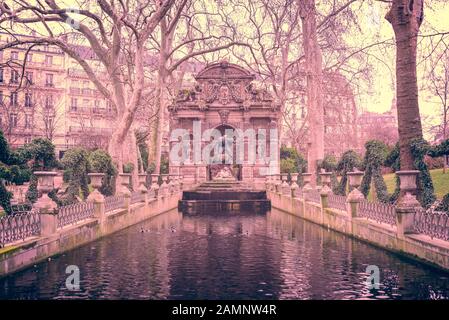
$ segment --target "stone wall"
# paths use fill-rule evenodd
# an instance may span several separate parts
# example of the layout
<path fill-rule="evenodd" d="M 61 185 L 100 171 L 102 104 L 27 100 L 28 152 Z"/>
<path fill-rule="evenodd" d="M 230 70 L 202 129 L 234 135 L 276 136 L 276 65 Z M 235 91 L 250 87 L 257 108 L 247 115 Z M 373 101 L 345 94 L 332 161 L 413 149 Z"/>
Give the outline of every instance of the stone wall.
<path fill-rule="evenodd" d="M 322 196 L 321 202 L 319 204 L 271 190 L 266 192 L 273 207 L 296 216 L 318 224 L 353 237 L 370 243 L 377 246 L 406 256 L 436 267 L 449 270 L 449 242 L 443 240 L 432 238 L 423 234 L 415 234 L 411 233 L 403 235 L 398 231 L 396 226 L 384 223 L 379 223 L 370 219 L 352 216 L 350 203 L 347 203 L 347 211 L 327 207 L 325 197 Z"/>
<path fill-rule="evenodd" d="M 0 276 L 20 270 L 54 255 L 59 254 L 103 237 L 162 213 L 177 208 L 179 199 L 181 200 L 182 190 L 172 194 L 168 194 L 164 196 L 151 197 L 147 195 L 144 200 L 130 205 L 129 197 L 125 202 L 124 207 L 110 212 L 105 212 L 104 207 L 104 203 L 96 204 L 96 212 L 95 217 L 82 220 L 75 224 L 66 226 L 62 228 L 56 228 L 56 231 L 47 235 L 31 238 L 23 242 L 16 244 L 11 244 L 0 250 Z"/>

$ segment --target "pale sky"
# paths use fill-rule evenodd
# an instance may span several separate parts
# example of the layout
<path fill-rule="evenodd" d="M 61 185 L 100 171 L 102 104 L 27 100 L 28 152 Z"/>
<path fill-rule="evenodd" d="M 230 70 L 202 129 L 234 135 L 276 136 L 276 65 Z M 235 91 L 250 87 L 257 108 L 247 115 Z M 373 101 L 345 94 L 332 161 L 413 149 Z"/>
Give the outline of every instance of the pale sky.
<path fill-rule="evenodd" d="M 372 61 L 374 72 L 372 73 L 373 79 L 372 85 L 368 91 L 372 91 L 371 94 L 365 93 L 358 97 L 359 106 L 371 111 L 378 112 L 384 112 L 389 110 L 394 94 L 394 89 L 392 86 L 392 76 L 395 72 L 395 50 L 394 46 L 388 46 L 387 50 L 379 49 L 370 51 L 375 57 Z M 370 8 L 364 8 L 365 12 L 359 16 L 362 18 L 365 17 L 366 22 L 363 26 L 362 35 L 353 37 L 353 41 L 368 44 L 369 35 L 371 35 L 371 43 L 377 40 L 385 40 L 395 37 L 391 25 L 383 18 L 388 10 L 388 6 L 383 3 L 378 3 Z M 424 22 L 421 28 L 421 34 L 435 34 L 437 29 L 438 32 L 449 32 L 449 0 L 445 3 L 442 1 L 438 3 L 432 2 L 433 8 L 425 7 L 425 15 Z M 420 111 L 423 116 L 430 115 L 437 115 L 439 112 L 439 106 L 435 97 L 430 92 L 420 91 L 419 95 L 420 101 Z M 417 68 L 418 78 L 418 87 L 422 86 L 422 78 L 424 74 L 424 64 L 420 63 Z M 418 63 L 422 58 L 428 51 L 418 48 Z M 449 43 L 449 34 L 446 38 L 446 43 Z M 430 30 L 432 26 L 435 30 Z"/>

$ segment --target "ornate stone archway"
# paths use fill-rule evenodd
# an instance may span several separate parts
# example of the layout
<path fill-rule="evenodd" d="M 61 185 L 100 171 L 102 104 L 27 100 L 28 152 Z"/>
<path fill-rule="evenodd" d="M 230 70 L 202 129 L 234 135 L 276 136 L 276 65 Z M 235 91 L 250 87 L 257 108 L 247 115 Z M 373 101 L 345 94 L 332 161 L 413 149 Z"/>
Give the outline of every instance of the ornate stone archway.
<path fill-rule="evenodd" d="M 265 90 L 255 88 L 253 81 L 256 77 L 240 66 L 223 61 L 209 65 L 195 76 L 196 84 L 190 89 L 180 91 L 174 103 L 169 107 L 170 117 L 170 129 L 184 129 L 193 134 L 194 121 L 199 120 L 201 124 L 201 136 L 205 130 L 221 127 L 230 127 L 242 130 L 244 132 L 248 129 L 254 129 L 256 133 L 260 129 L 265 129 L 268 137 L 270 129 L 276 126 L 279 120 L 279 106 L 274 100 L 270 93 Z M 197 184 L 211 178 L 207 171 L 207 164 L 190 158 L 182 163 L 175 163 L 170 160 L 170 174 L 182 174 L 186 184 Z M 255 163 L 248 162 L 247 147 L 247 141 L 245 137 L 245 156 L 241 168 L 240 179 L 246 182 L 253 184 L 255 188 L 262 188 L 268 168 L 274 164 L 262 160 Z M 209 142 L 201 141 L 201 148 Z M 177 138 L 169 143 L 178 143 Z M 278 157 L 275 164 L 279 166 Z"/>

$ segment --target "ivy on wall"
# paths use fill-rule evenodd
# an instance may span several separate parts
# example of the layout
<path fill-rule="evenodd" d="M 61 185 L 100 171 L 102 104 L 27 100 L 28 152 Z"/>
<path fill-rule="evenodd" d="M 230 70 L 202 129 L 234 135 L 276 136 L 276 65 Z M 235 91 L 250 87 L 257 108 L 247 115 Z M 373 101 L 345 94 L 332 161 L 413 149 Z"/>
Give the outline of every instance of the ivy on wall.
<path fill-rule="evenodd" d="M 429 207 L 436 199 L 434 193 L 434 189 L 432 180 L 427 166 L 424 160 L 425 155 L 428 154 L 431 149 L 430 145 L 423 139 L 416 139 L 411 142 L 410 146 L 412 155 L 414 159 L 414 166 L 416 170 L 419 170 L 417 181 L 417 195 L 418 199 L 423 207 Z M 440 146 L 436 146 L 435 149 L 440 150 Z"/>
<path fill-rule="evenodd" d="M 61 161 L 65 171 L 64 176 L 68 185 L 67 189 L 64 195 L 60 200 L 63 204 L 68 204 L 76 202 L 78 197 L 85 199 L 89 196 L 88 179 L 89 165 L 88 156 L 88 151 L 82 148 L 73 148 L 66 151 Z"/>
<path fill-rule="evenodd" d="M 382 202 L 390 202 L 390 197 L 387 191 L 387 187 L 383 178 L 381 169 L 384 162 L 387 156 L 388 151 L 388 147 L 382 141 L 374 140 L 369 140 L 365 145 L 365 155 L 363 163 L 363 166 L 365 173 L 363 177 L 360 189 L 364 196 L 367 197 L 370 191 L 372 181 L 374 182 L 374 186 L 378 200 Z"/>

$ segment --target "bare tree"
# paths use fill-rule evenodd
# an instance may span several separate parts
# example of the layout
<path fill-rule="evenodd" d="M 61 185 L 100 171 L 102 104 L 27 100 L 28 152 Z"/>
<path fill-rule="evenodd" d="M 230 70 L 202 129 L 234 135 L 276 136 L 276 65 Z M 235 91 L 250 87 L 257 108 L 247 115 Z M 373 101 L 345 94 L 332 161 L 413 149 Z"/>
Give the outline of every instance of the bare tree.
<path fill-rule="evenodd" d="M 177 4 L 159 21 L 159 34 L 152 37 L 152 45 L 158 55 L 158 62 L 155 101 L 158 112 L 156 125 L 152 127 L 150 146 L 150 159 L 156 163 L 155 172 L 160 172 L 161 149 L 163 144 L 162 138 L 166 124 L 167 105 L 177 95 L 182 83 L 185 72 L 184 65 L 195 58 L 230 48 L 235 45 L 244 45 L 234 39 L 235 31 L 228 28 L 222 23 L 223 18 L 214 6 L 205 1 L 184 0 Z M 179 71 L 177 75 L 174 74 Z"/>
<path fill-rule="evenodd" d="M 418 33 L 424 17 L 424 0 L 392 0 L 391 7 L 385 18 L 391 23 L 395 34 L 396 42 L 396 89 L 399 135 L 401 170 L 414 170 L 414 162 L 409 145 L 414 138 L 423 138 L 421 121 L 418 100 L 418 91 L 416 67 L 417 63 L 416 54 Z"/>
<path fill-rule="evenodd" d="M 80 64 L 89 78 L 105 98 L 109 100 L 117 111 L 116 125 L 109 144 L 109 152 L 121 171 L 123 155 L 126 150 L 125 140 L 134 119 L 134 115 L 141 100 L 145 85 L 145 46 L 158 24 L 176 0 L 156 1 L 141 1 L 137 2 L 98 0 L 94 5 L 88 1 L 79 3 L 79 9 L 62 7 L 53 0 L 40 1 L 34 4 L 24 0 L 18 0 L 13 3 L 0 2 L 0 27 L 15 25 L 19 28 L 36 28 L 45 30 L 39 37 L 27 39 L 17 39 L 2 46 L 0 50 L 24 44 L 45 44 L 58 46 L 68 55 Z M 89 44 L 108 76 L 110 86 L 101 80 L 92 67 L 70 44 L 63 35 L 71 34 L 79 37 L 81 43 Z M 88 5 L 90 10 L 85 10 Z M 62 31 L 57 33 L 52 30 Z"/>
<path fill-rule="evenodd" d="M 427 90 L 438 99 L 440 107 L 440 116 L 439 123 L 433 126 L 432 131 L 435 136 L 435 140 L 440 141 L 448 139 L 449 134 L 448 124 L 449 126 L 449 45 L 446 39 L 441 39 L 442 46 L 441 44 L 438 48 L 438 44 L 431 40 L 430 43 L 430 49 L 432 54 L 427 58 L 427 71 L 424 77 L 425 84 L 424 89 Z M 446 173 L 447 161 L 447 157 L 445 157 L 443 172 Z"/>

